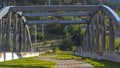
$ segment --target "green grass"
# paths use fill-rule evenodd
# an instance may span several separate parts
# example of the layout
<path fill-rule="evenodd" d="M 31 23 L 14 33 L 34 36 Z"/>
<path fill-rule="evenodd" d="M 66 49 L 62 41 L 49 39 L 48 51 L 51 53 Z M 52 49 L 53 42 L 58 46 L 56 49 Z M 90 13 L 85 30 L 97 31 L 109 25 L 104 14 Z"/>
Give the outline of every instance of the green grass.
<path fill-rule="evenodd" d="M 84 62 L 87 62 L 93 65 L 94 67 L 95 68 L 120 68 L 120 63 L 113 62 L 105 60 L 100 60 L 94 59 L 86 58 L 85 57 Z"/>
<path fill-rule="evenodd" d="M 55 57 L 52 58 L 54 59 L 67 60 L 74 59 L 78 59 L 76 60 L 81 59 L 81 57 L 75 56 L 73 52 L 57 52 Z"/>
<path fill-rule="evenodd" d="M 55 65 L 57 64 L 54 62 L 48 61 L 38 60 L 34 57 L 35 58 L 26 58 L 20 59 L 9 61 L 4 62 L 0 62 L 0 68 L 51 68 Z"/>
<path fill-rule="evenodd" d="M 60 51 L 55 54 L 48 54 L 40 55 L 40 57 L 48 57 L 49 56 L 50 57 L 51 56 L 55 59 L 68 60 L 72 59 L 81 61 L 89 63 L 93 65 L 94 67 L 95 68 L 120 68 L 120 63 L 117 63 L 105 60 L 100 60 L 88 58 L 86 58 L 75 56 L 73 52 L 62 52 Z M 0 68 L 51 68 L 57 64 L 55 62 L 47 61 L 39 60 L 35 57 L 32 58 L 26 58 L 15 60 L 3 62 L 0 62 Z"/>
<path fill-rule="evenodd" d="M 54 59 L 58 59 L 62 60 L 60 59 L 64 60 L 68 59 L 66 60 L 70 59 L 73 59 L 85 62 L 92 64 L 94 67 L 95 68 L 120 68 L 120 63 L 113 62 L 105 60 L 100 60 L 88 58 L 85 58 L 76 56 L 71 52 L 60 52 L 56 54 L 58 55 L 54 57 Z"/>

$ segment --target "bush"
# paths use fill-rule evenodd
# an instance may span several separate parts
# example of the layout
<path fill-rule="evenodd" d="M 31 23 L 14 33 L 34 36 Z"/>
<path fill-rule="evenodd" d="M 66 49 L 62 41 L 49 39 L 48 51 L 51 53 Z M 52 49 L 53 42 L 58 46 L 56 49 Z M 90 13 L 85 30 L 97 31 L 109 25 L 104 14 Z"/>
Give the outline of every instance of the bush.
<path fill-rule="evenodd" d="M 57 47 L 56 46 L 55 53 L 56 54 L 57 54 L 61 52 L 61 50 Z"/>

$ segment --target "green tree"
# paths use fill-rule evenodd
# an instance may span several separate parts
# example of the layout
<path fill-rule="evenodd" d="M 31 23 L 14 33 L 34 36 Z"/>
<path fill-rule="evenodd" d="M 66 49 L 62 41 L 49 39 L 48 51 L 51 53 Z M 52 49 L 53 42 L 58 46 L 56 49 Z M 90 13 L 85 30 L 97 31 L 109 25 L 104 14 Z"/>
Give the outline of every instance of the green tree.
<path fill-rule="evenodd" d="M 66 27 L 63 31 L 64 35 L 63 39 L 63 43 L 60 47 L 61 50 L 71 50 L 71 44 L 70 39 L 70 35 Z"/>

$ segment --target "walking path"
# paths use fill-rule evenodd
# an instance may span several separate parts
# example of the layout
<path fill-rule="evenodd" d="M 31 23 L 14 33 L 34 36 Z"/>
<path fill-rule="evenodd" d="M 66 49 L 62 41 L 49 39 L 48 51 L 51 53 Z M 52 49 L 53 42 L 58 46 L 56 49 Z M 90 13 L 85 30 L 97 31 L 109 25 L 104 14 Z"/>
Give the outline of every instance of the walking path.
<path fill-rule="evenodd" d="M 74 60 L 57 60 L 53 59 L 50 57 L 43 57 L 41 58 L 37 58 L 40 60 L 44 60 L 56 62 L 58 64 L 53 68 L 93 68 L 93 66 L 91 64 L 80 61 Z"/>

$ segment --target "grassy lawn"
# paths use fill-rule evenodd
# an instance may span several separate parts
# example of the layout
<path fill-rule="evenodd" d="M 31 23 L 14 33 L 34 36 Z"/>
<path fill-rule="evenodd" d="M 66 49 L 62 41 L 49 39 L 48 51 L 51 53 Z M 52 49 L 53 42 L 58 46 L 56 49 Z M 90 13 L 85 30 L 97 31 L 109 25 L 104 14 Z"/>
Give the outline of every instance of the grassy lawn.
<path fill-rule="evenodd" d="M 51 57 L 50 56 L 54 59 L 67 60 L 73 59 L 89 63 L 93 65 L 94 67 L 95 68 L 120 68 L 120 63 L 117 63 L 105 60 L 100 60 L 88 58 L 85 58 L 76 56 L 71 52 L 58 52 L 55 54 L 46 54 L 38 56 L 41 57 L 41 58 L 44 57 L 49 57 L 47 56 Z M 49 61 L 37 60 L 36 57 L 32 57 L 34 58 L 25 58 L 11 61 L 1 62 L 0 63 L 0 68 L 51 68 L 57 64 L 54 62 Z"/>
<path fill-rule="evenodd" d="M 51 68 L 55 65 L 57 64 L 54 62 L 48 61 L 38 60 L 34 57 L 35 58 L 24 58 L 11 61 L 1 62 L 0 63 L 0 68 Z"/>
<path fill-rule="evenodd" d="M 98 60 L 94 59 L 86 58 L 84 61 L 89 63 L 93 65 L 94 67 L 95 68 L 120 68 L 120 63 L 117 63 L 105 60 Z"/>
<path fill-rule="evenodd" d="M 57 55 L 53 57 L 53 59 L 57 59 L 60 60 L 58 59 L 63 60 L 76 59 L 77 60 L 81 59 L 81 57 L 75 56 L 74 53 L 70 52 L 69 52 L 65 51 L 67 52 L 59 52 L 56 54 Z"/>
<path fill-rule="evenodd" d="M 94 67 L 95 68 L 120 68 L 120 63 L 117 63 L 105 60 L 100 60 L 88 58 L 85 58 L 76 56 L 71 52 L 60 52 L 56 54 L 58 55 L 53 58 L 55 59 L 59 59 L 63 60 L 72 59 L 78 60 L 92 64 Z"/>

